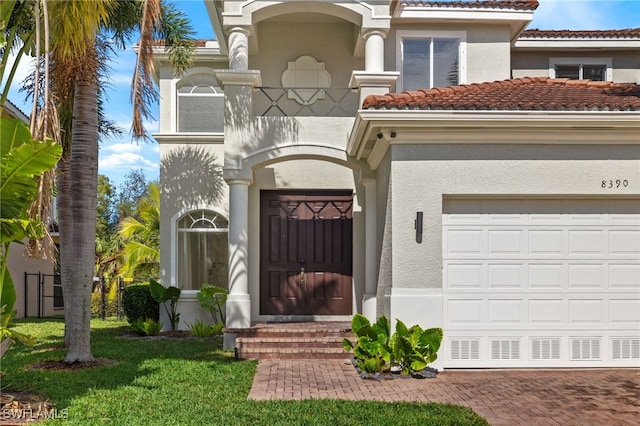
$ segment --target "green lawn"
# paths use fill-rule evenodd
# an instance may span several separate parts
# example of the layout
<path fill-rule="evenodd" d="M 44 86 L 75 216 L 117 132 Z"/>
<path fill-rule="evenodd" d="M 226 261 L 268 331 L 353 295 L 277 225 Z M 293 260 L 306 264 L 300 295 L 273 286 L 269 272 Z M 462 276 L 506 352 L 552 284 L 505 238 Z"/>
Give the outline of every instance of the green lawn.
<path fill-rule="evenodd" d="M 37 335 L 38 342 L 34 348 L 12 347 L 3 358 L 1 368 L 6 374 L 2 379 L 2 392 L 23 391 L 38 394 L 54 402 L 58 411 L 66 410 L 67 419 L 51 420 L 44 424 L 65 422 L 87 425 L 265 425 L 487 425 L 484 420 L 466 408 L 440 404 L 394 403 L 329 400 L 280 401 L 257 402 L 246 400 L 257 365 L 252 361 L 235 362 L 231 354 L 222 351 L 209 340 L 167 340 L 145 341 L 119 338 L 129 329 L 124 322 L 93 320 L 92 325 L 92 347 L 95 358 L 118 360 L 115 365 L 78 371 L 48 371 L 28 369 L 32 365 L 40 361 L 61 359 L 65 352 L 62 348 L 63 322 L 59 319 L 18 320 L 16 330 Z"/>

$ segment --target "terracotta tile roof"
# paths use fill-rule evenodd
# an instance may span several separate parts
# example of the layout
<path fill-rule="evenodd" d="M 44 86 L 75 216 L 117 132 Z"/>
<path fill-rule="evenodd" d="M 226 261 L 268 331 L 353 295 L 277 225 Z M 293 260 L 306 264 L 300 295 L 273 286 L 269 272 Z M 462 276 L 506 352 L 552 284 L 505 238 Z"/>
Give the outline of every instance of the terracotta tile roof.
<path fill-rule="evenodd" d="M 640 28 L 631 28 L 629 29 L 603 30 L 548 30 L 530 29 L 522 32 L 519 38 L 584 38 L 640 38 Z"/>
<path fill-rule="evenodd" d="M 392 0 L 390 7 L 392 13 L 398 6 L 413 7 L 437 7 L 460 8 L 491 9 L 504 9 L 527 10 L 535 10 L 539 5 L 538 0 L 485 0 L 465 1 L 461 0 L 445 1 L 413 0 Z"/>
<path fill-rule="evenodd" d="M 635 83 L 595 82 L 588 80 L 551 79 L 546 77 L 538 78 L 521 78 L 487 83 L 471 84 L 380 95 L 371 95 L 364 100 L 363 109 L 440 110 L 510 110 L 571 111 L 608 111 L 613 110 L 640 111 L 640 85 Z"/>

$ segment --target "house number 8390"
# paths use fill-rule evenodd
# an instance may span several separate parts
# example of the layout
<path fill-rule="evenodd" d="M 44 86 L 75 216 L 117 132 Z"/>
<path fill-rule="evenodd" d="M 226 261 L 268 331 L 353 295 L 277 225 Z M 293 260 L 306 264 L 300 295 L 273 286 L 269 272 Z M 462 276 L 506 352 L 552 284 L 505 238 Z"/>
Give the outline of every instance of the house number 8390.
<path fill-rule="evenodd" d="M 601 183 L 601 187 L 604 188 L 613 188 L 628 187 L 628 180 L 624 179 L 625 180 L 616 179 L 618 180 L 602 180 Z"/>

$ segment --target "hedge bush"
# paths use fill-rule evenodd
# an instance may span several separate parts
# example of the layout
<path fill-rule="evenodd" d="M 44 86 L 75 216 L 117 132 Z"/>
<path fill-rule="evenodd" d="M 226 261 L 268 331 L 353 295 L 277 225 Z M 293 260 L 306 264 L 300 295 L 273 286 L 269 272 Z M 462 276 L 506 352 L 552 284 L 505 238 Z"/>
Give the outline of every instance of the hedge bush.
<path fill-rule="evenodd" d="M 143 320 L 151 319 L 157 321 L 159 320 L 159 305 L 157 301 L 155 301 L 151 295 L 148 284 L 142 285 L 132 285 L 124 288 L 122 296 L 122 307 L 129 323 L 133 324 L 138 320 Z"/>

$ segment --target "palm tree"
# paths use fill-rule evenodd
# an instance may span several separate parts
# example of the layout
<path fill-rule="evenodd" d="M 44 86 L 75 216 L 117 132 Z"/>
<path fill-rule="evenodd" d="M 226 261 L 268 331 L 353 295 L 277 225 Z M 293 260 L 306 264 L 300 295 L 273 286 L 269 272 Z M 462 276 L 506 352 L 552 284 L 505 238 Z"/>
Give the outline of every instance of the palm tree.
<path fill-rule="evenodd" d="M 190 54 L 193 48 L 189 38 L 192 29 L 182 14 L 159 0 L 94 0 L 90 2 L 70 0 L 27 0 L 23 2 L 1 2 L 0 7 L 0 19 L 9 23 L 0 42 L 11 41 L 3 50 L 3 61 L 8 49 L 22 44 L 30 46 L 42 38 L 52 42 L 52 59 L 55 72 L 50 78 L 57 86 L 62 128 L 63 154 L 58 166 L 58 204 L 61 251 L 60 255 L 63 292 L 65 299 L 65 344 L 70 348 L 63 361 L 69 363 L 93 360 L 90 345 L 90 302 L 93 274 L 95 243 L 98 130 L 99 93 L 97 79 L 100 63 L 98 51 L 101 32 L 111 34 L 116 41 L 123 42 L 140 30 L 140 60 L 136 70 L 132 94 L 134 105 L 134 136 L 143 139 L 146 135 L 141 120 L 149 115 L 145 105 L 157 99 L 153 78 L 153 37 L 159 35 L 165 39 L 176 71 L 181 72 L 190 66 Z M 44 38 L 38 33 L 40 16 L 57 23 L 50 33 L 46 24 Z M 42 54 L 41 49 L 28 49 L 35 56 Z M 33 20 L 24 18 L 33 10 Z M 57 116 L 51 115 L 49 120 L 57 122 Z M 45 97 L 45 112 L 49 103 Z M 36 76 L 35 85 L 41 80 Z"/>
<path fill-rule="evenodd" d="M 65 344 L 70 348 L 63 361 L 68 363 L 93 361 L 90 345 L 90 309 L 95 253 L 98 138 L 97 106 L 98 102 L 97 73 L 98 66 L 96 46 L 99 32 L 95 24 L 100 23 L 106 32 L 113 32 L 115 40 L 125 40 L 135 27 L 140 29 L 140 59 L 133 78 L 132 99 L 134 106 L 134 122 L 132 127 L 135 137 L 143 138 L 147 135 L 141 121 L 149 115 L 145 105 L 157 99 L 153 77 L 155 72 L 152 59 L 154 34 L 165 35 L 168 41 L 181 40 L 174 46 L 182 55 L 172 55 L 181 62 L 174 62 L 174 69 L 181 72 L 190 66 L 190 55 L 184 54 L 192 51 L 192 44 L 184 41 L 192 31 L 186 20 L 170 6 L 163 7 L 161 0 L 81 2 L 67 0 L 56 2 L 56 12 L 61 12 L 54 21 L 62 21 L 72 26 L 79 21 L 88 21 L 94 24 L 85 34 L 65 25 L 59 25 L 60 37 L 69 36 L 61 45 L 60 52 L 76 52 L 75 61 L 65 62 L 71 55 L 62 55 L 61 59 L 77 77 L 73 89 L 73 119 L 71 127 L 71 146 L 61 168 L 59 176 L 59 196 L 58 201 L 60 216 L 61 273 L 65 298 Z M 103 10 L 108 13 L 106 18 L 96 10 Z M 162 26 L 163 10 L 167 19 Z M 173 18 L 172 25 L 166 25 Z"/>
<path fill-rule="evenodd" d="M 154 183 L 150 183 L 148 187 L 149 195 L 141 200 L 138 206 L 138 213 L 140 220 L 132 217 L 128 217 L 122 220 L 118 233 L 125 243 L 122 252 L 123 267 L 119 270 L 121 274 L 127 277 L 132 277 L 137 274 L 147 276 L 157 276 L 160 258 L 159 247 L 160 219 L 160 187 Z"/>
<path fill-rule="evenodd" d="M 112 0 L 103 0 L 88 2 L 66 0 L 53 2 L 50 8 L 50 19 L 58 23 L 52 35 L 54 60 L 59 70 L 73 70 L 73 119 L 71 129 L 71 144 L 66 146 L 58 171 L 58 210 L 59 214 L 61 279 L 65 303 L 65 343 L 69 348 L 64 360 L 68 363 L 93 361 L 90 344 L 90 323 L 91 315 L 90 304 L 93 281 L 96 223 L 96 209 L 98 154 L 98 120 L 97 109 L 98 89 L 97 80 L 98 74 L 97 35 L 102 25 L 108 24 L 110 15 L 118 4 Z"/>

